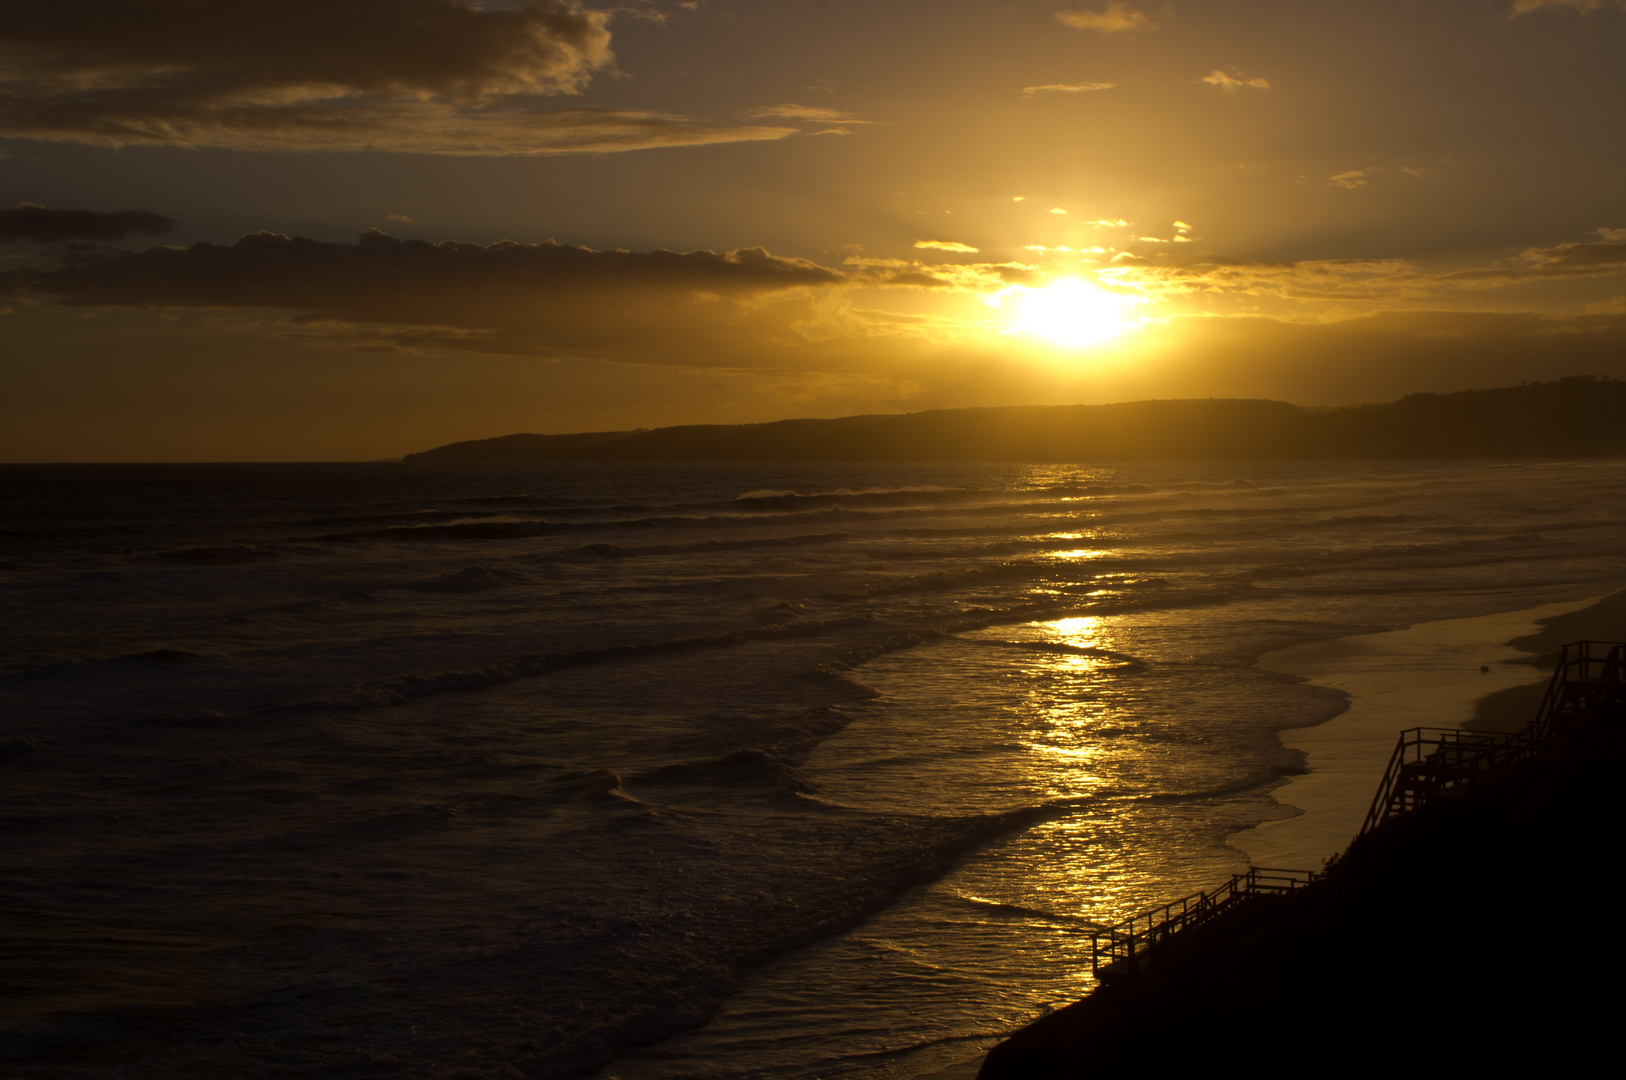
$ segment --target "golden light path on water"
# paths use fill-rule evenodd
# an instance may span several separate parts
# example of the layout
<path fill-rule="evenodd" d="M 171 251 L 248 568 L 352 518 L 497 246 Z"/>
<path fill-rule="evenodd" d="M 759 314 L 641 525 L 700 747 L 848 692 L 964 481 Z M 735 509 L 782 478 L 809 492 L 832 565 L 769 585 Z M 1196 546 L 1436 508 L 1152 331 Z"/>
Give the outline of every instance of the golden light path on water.
<path fill-rule="evenodd" d="M 1035 694 L 1030 704 L 1036 725 L 1028 741 L 1029 748 L 1058 767 L 1058 771 L 1044 778 L 1052 798 L 1067 798 L 1099 784 L 1100 778 L 1089 767 L 1103 752 L 1090 736 L 1092 729 L 1101 725 L 1103 705 L 1091 696 L 1070 694 L 1064 690 L 1087 680 L 1113 662 L 1093 653 L 1063 652 L 1045 658 L 1051 671 L 1030 675 L 1035 685 L 1046 685 L 1047 691 Z M 1068 649 L 1095 650 L 1101 619 L 1096 616 L 1082 616 L 1036 624 L 1055 643 Z"/>
<path fill-rule="evenodd" d="M 1005 851 L 933 886 L 958 891 L 966 901 L 1041 909 L 1056 921 L 1058 956 L 1088 949 L 1088 925 L 1114 921 L 1158 899 L 1189 874 L 1195 888 L 1223 875 L 1225 867 L 1199 867 L 1170 845 L 1171 826 L 1188 811 L 1122 795 L 1142 785 L 1144 774 L 1170 755 L 1162 720 L 1146 720 L 1143 705 L 1156 694 L 1115 616 L 1072 616 L 973 631 L 932 646 L 931 678 L 921 678 L 919 658 L 905 654 L 874 660 L 864 668 L 864 682 L 880 692 L 875 707 L 819 749 L 806 766 L 821 799 L 865 810 L 911 813 L 997 813 L 1024 807 L 1048 808 L 1032 827 L 995 844 Z M 1084 547 L 1052 553 L 1053 558 L 1084 562 L 1105 553 Z M 931 808 L 918 800 L 931 792 Z M 1087 964 L 1077 974 L 1088 982 Z"/>
<path fill-rule="evenodd" d="M 889 1053 L 900 1038 L 940 1065 L 967 1058 L 981 1042 L 938 1041 L 945 1033 L 992 1036 L 1092 990 L 1091 932 L 1155 903 L 1212 883 L 1238 867 L 1202 824 L 1213 812 L 1208 802 L 1159 796 L 1185 787 L 1179 748 L 1169 743 L 1171 714 L 1152 715 L 1169 694 L 1156 665 L 1137 656 L 1170 630 L 1160 615 L 1076 615 L 986 626 L 878 657 L 862 666 L 861 680 L 877 697 L 851 707 L 851 724 L 816 748 L 801 768 L 814 798 L 841 808 L 901 819 L 1023 813 L 1026 824 L 1002 827 L 983 847 L 964 852 L 949 870 L 858 926 L 767 967 L 704 1030 L 663 1044 L 642 1069 L 624 1057 L 618 1064 L 618 1080 L 672 1080 L 672 1061 L 707 1061 L 783 1038 L 787 1015 L 820 1046 L 825 1024 L 857 1049 Z M 1092 565 L 1113 554 L 1082 532 L 1042 531 L 1034 537 L 1056 542 L 1054 600 L 1094 593 Z M 869 1001 L 862 1032 L 831 1001 Z"/>

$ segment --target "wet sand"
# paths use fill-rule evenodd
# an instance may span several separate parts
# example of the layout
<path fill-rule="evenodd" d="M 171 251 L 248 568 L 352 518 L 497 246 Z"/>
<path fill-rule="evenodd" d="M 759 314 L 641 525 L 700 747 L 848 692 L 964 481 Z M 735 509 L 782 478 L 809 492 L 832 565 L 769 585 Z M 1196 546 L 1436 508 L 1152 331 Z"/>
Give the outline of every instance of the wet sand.
<path fill-rule="evenodd" d="M 1361 825 L 1400 731 L 1414 727 L 1465 727 L 1477 730 L 1512 731 L 1532 719 L 1560 647 L 1569 640 L 1626 638 L 1626 597 L 1624 593 L 1473 618 L 1423 623 L 1401 630 L 1296 645 L 1264 655 L 1257 665 L 1350 694 L 1351 709 L 1326 724 L 1283 732 L 1284 744 L 1307 752 L 1309 771 L 1273 793 L 1279 803 L 1305 811 L 1299 816 L 1271 822 L 1233 835 L 1229 843 L 1246 853 L 1254 865 L 1313 868 L 1345 848 Z"/>

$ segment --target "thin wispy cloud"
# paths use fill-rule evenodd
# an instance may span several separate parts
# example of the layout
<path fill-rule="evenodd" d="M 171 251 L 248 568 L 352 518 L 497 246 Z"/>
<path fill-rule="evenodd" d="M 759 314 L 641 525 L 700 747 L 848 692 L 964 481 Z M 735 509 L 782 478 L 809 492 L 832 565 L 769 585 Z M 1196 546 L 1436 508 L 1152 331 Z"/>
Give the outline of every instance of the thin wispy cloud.
<path fill-rule="evenodd" d="M 1025 96 L 1030 96 L 1042 93 L 1059 93 L 1072 94 L 1099 91 L 1114 88 L 1117 84 L 1109 82 L 1088 82 L 1075 84 L 1049 84 L 1024 87 L 1021 93 Z"/>
<path fill-rule="evenodd" d="M 1055 12 L 1056 19 L 1064 25 L 1076 29 L 1105 33 L 1118 33 L 1157 29 L 1158 22 L 1132 5 L 1113 1 L 1105 10 L 1097 11 L 1087 9 Z"/>
<path fill-rule="evenodd" d="M 863 124 L 869 122 L 855 118 L 850 112 L 831 108 L 807 106 L 795 104 L 782 104 L 754 109 L 749 115 L 755 118 L 772 118 L 791 119 L 827 123 L 854 124 Z"/>
<path fill-rule="evenodd" d="M 1515 0 L 1509 14 L 1510 19 L 1545 9 L 1564 8 L 1585 14 L 1613 6 L 1626 8 L 1626 0 L 1616 0 L 1612 3 L 1608 0 Z"/>
<path fill-rule="evenodd" d="M 1327 178 L 1326 183 L 1330 186 L 1351 190 L 1365 186 L 1370 181 L 1366 172 L 1362 170 L 1350 170 Z"/>
<path fill-rule="evenodd" d="M 1245 79 L 1231 75 L 1220 69 L 1216 69 L 1210 74 L 1198 80 L 1225 91 L 1230 92 L 1246 88 L 1265 90 L 1270 89 L 1270 84 L 1264 77 Z"/>
<path fill-rule="evenodd" d="M 1541 280 L 1626 277 L 1626 228 L 1601 228 L 1594 239 L 1528 249 L 1503 263 L 1431 274 L 1405 259 L 1348 259 L 1277 262 L 1239 260 L 1204 253 L 1178 258 L 1172 249 L 1149 258 L 1121 252 L 1105 272 L 1120 286 L 1168 300 L 1230 297 L 1243 302 L 1266 296 L 1300 305 L 1310 318 L 1342 317 L 1348 309 L 1323 305 L 1357 302 L 1385 304 L 1439 300 Z"/>
<path fill-rule="evenodd" d="M 1626 228 L 1600 228 L 1595 230 L 1600 240 L 1562 243 L 1551 247 L 1528 249 L 1521 253 L 1521 260 L 1525 265 L 1510 271 L 1485 271 L 1486 275 L 1511 275 L 1517 277 L 1544 276 L 1579 276 L 1612 275 L 1626 273 Z"/>
<path fill-rule="evenodd" d="M 977 253 L 980 249 L 963 243 L 954 241 L 928 240 L 921 240 L 914 242 L 913 247 L 919 249 L 929 249 L 959 253 Z"/>

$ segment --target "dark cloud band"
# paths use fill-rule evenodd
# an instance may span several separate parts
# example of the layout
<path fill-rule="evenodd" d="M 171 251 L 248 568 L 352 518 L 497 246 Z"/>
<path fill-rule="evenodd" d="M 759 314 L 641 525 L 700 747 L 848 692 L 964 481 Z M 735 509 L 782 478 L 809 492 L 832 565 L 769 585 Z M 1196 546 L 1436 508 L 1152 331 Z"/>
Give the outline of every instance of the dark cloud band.
<path fill-rule="evenodd" d="M 75 241 L 98 242 L 117 242 L 133 234 L 160 235 L 174 230 L 178 225 L 173 220 L 145 210 L 96 211 L 72 209 L 55 209 L 28 203 L 22 203 L 11 209 L 0 209 L 0 241 L 28 241 L 46 243 L 59 243 Z"/>
<path fill-rule="evenodd" d="M 751 303 L 754 297 L 845 282 L 844 275 L 810 262 L 777 256 L 757 247 L 725 252 L 601 251 L 550 242 L 536 244 L 400 241 L 371 229 L 354 244 L 328 243 L 264 232 L 247 235 L 231 246 L 208 244 L 65 256 L 58 267 L 0 273 L 0 292 L 20 293 L 77 306 L 257 309 L 281 309 L 301 321 L 439 328 L 505 336 L 519 352 L 568 344 L 573 347 L 626 336 L 636 325 L 652 336 L 677 325 L 720 324 L 732 316 L 711 301 L 727 298 Z"/>

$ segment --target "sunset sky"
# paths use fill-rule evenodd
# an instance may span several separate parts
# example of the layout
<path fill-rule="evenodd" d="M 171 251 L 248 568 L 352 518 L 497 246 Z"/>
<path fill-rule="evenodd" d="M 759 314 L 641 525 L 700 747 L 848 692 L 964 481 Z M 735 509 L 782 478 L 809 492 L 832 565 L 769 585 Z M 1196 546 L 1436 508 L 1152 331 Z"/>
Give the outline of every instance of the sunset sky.
<path fill-rule="evenodd" d="M 0 0 L 0 460 L 328 460 L 388 458 L 461 438 L 974 406 L 1217 396 L 1335 405 L 1578 374 L 1626 375 L 1626 0 L 1182 0 L 1172 3 L 931 0 L 630 0 L 618 6 L 453 0 Z"/>

